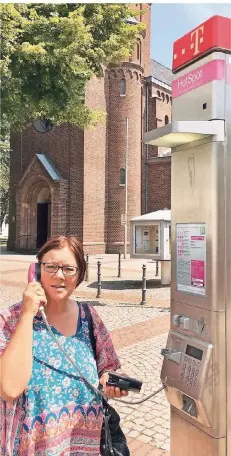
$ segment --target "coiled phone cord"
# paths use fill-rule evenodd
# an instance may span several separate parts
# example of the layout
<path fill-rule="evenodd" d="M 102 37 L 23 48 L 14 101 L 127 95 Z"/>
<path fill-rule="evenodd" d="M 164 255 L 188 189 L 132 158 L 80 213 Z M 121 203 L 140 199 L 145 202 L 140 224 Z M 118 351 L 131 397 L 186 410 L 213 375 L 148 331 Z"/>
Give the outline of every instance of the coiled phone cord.
<path fill-rule="evenodd" d="M 45 313 L 44 308 L 41 304 L 39 308 L 44 322 L 47 328 L 53 339 L 61 351 L 64 355 L 77 371 L 78 373 L 83 379 L 90 388 L 94 390 L 95 394 L 107 400 L 108 398 L 93 385 L 87 379 L 82 373 L 79 369 L 78 367 L 64 350 L 59 342 L 53 333 L 48 321 Z M 165 388 L 165 386 L 161 386 L 158 390 L 146 397 L 138 401 L 132 402 L 126 401 L 121 399 L 113 398 L 112 399 L 119 402 L 126 404 L 137 405 L 142 403 L 146 401 L 157 394 Z"/>

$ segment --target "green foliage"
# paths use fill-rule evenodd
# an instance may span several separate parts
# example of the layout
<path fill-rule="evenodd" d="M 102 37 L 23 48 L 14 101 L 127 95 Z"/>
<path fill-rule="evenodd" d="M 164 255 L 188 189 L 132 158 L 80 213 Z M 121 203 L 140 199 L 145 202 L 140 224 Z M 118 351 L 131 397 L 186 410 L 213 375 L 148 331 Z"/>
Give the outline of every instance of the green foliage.
<path fill-rule="evenodd" d="M 85 85 L 94 74 L 99 77 L 103 74 L 103 68 L 111 62 L 115 63 L 128 58 L 132 51 L 137 36 L 143 28 L 143 24 L 133 25 L 126 23 L 126 18 L 134 15 L 125 4 L 0 4 L 2 23 L 1 35 L 2 40 L 1 57 L 2 90 L 2 112 L 13 131 L 23 128 L 34 118 L 44 117 L 56 124 L 70 122 L 83 127 L 97 123 L 103 114 L 90 109 L 85 105 L 84 94 Z"/>
<path fill-rule="evenodd" d="M 9 207 L 9 176 L 10 154 L 10 145 L 9 136 L 5 136 L 0 138 L 0 227 L 2 225 L 4 218 L 8 213 Z"/>

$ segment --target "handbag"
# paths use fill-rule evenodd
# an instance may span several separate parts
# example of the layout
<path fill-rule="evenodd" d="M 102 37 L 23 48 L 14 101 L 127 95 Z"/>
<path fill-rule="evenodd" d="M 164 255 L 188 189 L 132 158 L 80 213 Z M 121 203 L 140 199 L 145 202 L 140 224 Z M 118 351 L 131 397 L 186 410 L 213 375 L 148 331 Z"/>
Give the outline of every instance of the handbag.
<path fill-rule="evenodd" d="M 101 456 L 130 456 L 130 452 L 127 445 L 126 438 L 120 426 L 120 416 L 116 411 L 107 401 L 103 399 L 103 413 L 104 417 L 102 429 L 101 434 L 100 448 L 100 452 Z"/>
<path fill-rule="evenodd" d="M 100 451 L 100 456 L 130 456 L 130 452 L 127 443 L 126 438 L 120 426 L 120 417 L 116 410 L 103 398 L 102 400 L 103 412 L 103 423 L 101 432 Z M 91 314 L 89 308 L 87 304 L 82 304 L 85 312 L 88 323 L 90 339 L 93 351 L 96 358 L 96 341 L 94 336 L 93 323 Z"/>

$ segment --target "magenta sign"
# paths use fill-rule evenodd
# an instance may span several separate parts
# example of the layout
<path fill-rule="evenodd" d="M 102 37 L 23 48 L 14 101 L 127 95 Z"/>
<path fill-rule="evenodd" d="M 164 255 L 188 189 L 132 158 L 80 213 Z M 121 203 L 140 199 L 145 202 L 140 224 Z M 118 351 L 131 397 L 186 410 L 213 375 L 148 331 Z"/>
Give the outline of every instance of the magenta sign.
<path fill-rule="evenodd" d="M 204 261 L 196 260 L 192 260 L 191 263 L 191 285 L 195 287 L 204 287 L 205 285 L 205 274 Z"/>
<path fill-rule="evenodd" d="M 218 59 L 205 64 L 198 68 L 190 72 L 185 74 L 172 82 L 172 93 L 173 99 L 180 96 L 205 84 L 214 80 L 220 80 L 224 79 L 225 75 L 225 61 Z"/>
<path fill-rule="evenodd" d="M 176 277 L 177 291 L 204 296 L 206 295 L 206 227 L 205 223 L 195 224 L 189 224 L 176 224 Z"/>

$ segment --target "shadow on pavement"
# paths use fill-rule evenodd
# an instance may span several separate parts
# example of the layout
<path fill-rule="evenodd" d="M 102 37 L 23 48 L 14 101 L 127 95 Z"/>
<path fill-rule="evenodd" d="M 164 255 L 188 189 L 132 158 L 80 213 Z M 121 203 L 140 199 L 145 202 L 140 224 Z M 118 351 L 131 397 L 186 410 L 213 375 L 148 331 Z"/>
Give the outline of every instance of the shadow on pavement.
<path fill-rule="evenodd" d="M 101 281 L 101 288 L 105 290 L 127 290 L 135 289 L 133 290 L 139 289 L 139 291 L 142 287 L 142 280 L 116 280 L 109 281 L 111 280 L 107 281 Z M 147 281 L 146 285 L 147 289 L 158 288 L 168 288 L 171 286 L 169 285 L 162 285 L 159 279 L 155 279 L 153 280 L 147 280 Z M 97 282 L 95 281 L 88 285 L 88 289 L 89 288 L 97 289 Z"/>
<path fill-rule="evenodd" d="M 17 253 L 13 251 L 7 251 L 7 249 L 6 245 L 0 245 L 0 255 L 16 255 Z"/>

